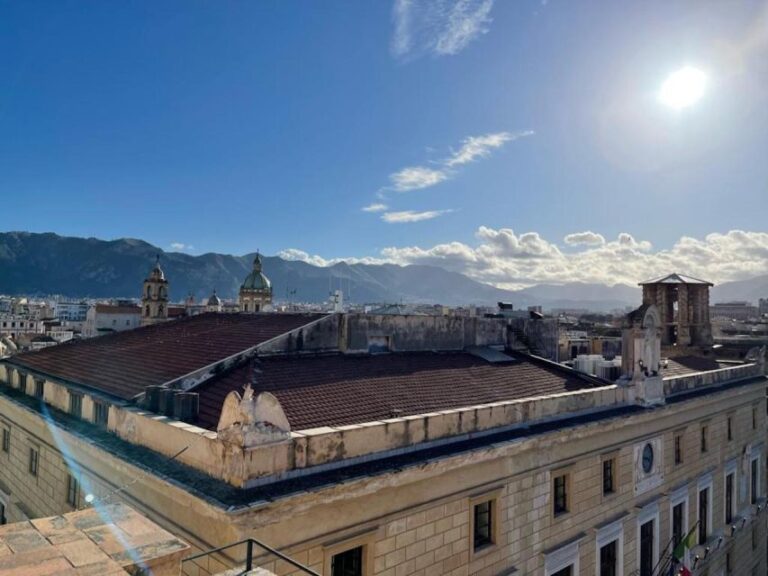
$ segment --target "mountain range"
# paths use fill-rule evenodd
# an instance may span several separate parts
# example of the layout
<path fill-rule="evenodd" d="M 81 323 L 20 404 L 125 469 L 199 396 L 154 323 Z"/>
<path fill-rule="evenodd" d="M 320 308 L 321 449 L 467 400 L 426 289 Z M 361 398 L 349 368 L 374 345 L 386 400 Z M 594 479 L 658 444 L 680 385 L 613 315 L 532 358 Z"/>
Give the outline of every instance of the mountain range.
<path fill-rule="evenodd" d="M 0 232 L 0 294 L 59 295 L 76 298 L 138 297 L 141 285 L 159 253 L 164 272 L 169 281 L 171 298 L 178 301 L 192 293 L 198 301 L 209 296 L 214 289 L 224 298 L 235 298 L 240 284 L 251 269 L 254 254 L 238 256 L 209 253 L 195 256 L 177 252 L 167 252 L 142 240 L 122 239 L 107 241 L 94 238 L 65 237 L 50 233 Z M 338 263 L 328 267 L 319 267 L 304 262 L 263 256 L 264 271 L 273 282 L 274 299 L 308 302 L 326 302 L 332 290 L 341 289 L 348 301 L 359 303 L 427 303 L 492 305 L 499 301 L 511 302 L 517 307 L 539 304 L 547 308 L 583 308 L 600 311 L 639 305 L 641 291 L 634 286 L 575 283 L 539 285 L 517 291 L 504 290 L 478 282 L 464 275 L 433 266 L 383 264 L 379 265 Z M 713 289 L 713 301 L 736 299 L 756 300 L 768 295 L 768 275 L 751 280 L 723 284 Z"/>

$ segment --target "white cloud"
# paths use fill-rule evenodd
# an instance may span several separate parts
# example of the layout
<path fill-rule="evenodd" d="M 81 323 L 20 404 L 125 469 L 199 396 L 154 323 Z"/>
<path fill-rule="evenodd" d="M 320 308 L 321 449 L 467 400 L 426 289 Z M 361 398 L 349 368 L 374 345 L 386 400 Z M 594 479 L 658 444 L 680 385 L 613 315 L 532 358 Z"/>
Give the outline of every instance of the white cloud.
<path fill-rule="evenodd" d="M 437 37 L 435 45 L 435 53 L 442 55 L 453 55 L 461 51 L 478 36 L 487 33 L 488 27 L 492 20 L 489 15 L 495 1 L 491 0 L 474 1 L 470 0 L 460 0 L 454 4 L 449 14 L 447 24 L 442 34 Z"/>
<path fill-rule="evenodd" d="M 360 209 L 365 212 L 379 212 L 384 211 L 388 209 L 388 205 L 381 203 L 373 203 Z"/>
<path fill-rule="evenodd" d="M 169 245 L 172 250 L 177 251 L 192 251 L 194 250 L 194 246 L 187 244 L 179 242 L 173 242 Z"/>
<path fill-rule="evenodd" d="M 382 215 L 381 218 L 384 222 L 391 223 L 410 223 L 433 219 L 452 211 L 450 210 L 437 210 L 417 212 L 416 211 L 406 210 L 408 211 L 391 212 L 387 212 Z"/>
<path fill-rule="evenodd" d="M 400 59 L 414 58 L 427 54 L 435 56 L 454 55 L 466 48 L 473 40 L 486 33 L 491 22 L 490 14 L 495 0 L 395 0 L 392 13 L 394 28 L 390 49 L 393 55 Z"/>
<path fill-rule="evenodd" d="M 489 156 L 492 150 L 500 148 L 507 142 L 516 140 L 520 138 L 533 135 L 534 131 L 521 131 L 519 132 L 504 132 L 490 133 L 478 136 L 470 136 L 464 139 L 460 148 L 445 158 L 434 162 L 435 167 L 419 166 L 412 166 L 404 168 L 390 175 L 391 186 L 383 191 L 405 192 L 434 186 L 451 178 L 455 175 L 457 167 L 471 163 L 481 158 Z"/>
<path fill-rule="evenodd" d="M 344 259 L 348 262 L 411 264 L 430 264 L 466 274 L 474 279 L 501 287 L 514 288 L 541 283 L 589 282 L 612 285 L 618 283 L 633 285 L 642 280 L 672 272 L 684 273 L 718 283 L 768 274 L 768 233 L 733 230 L 726 233 L 712 233 L 703 238 L 681 237 L 671 248 L 655 250 L 650 242 L 638 239 L 627 233 L 621 233 L 611 241 L 592 231 L 594 244 L 571 244 L 577 251 L 562 252 L 558 246 L 535 232 L 517 233 L 510 229 L 480 226 L 475 233 L 477 242 L 471 244 L 455 241 L 428 247 L 410 246 L 385 248 L 378 256 L 361 259 Z M 598 236 L 604 240 L 597 244 Z"/>
<path fill-rule="evenodd" d="M 392 183 L 392 189 L 398 192 L 403 192 L 426 188 L 440 183 L 448 178 L 448 174 L 442 170 L 437 170 L 421 166 L 415 166 L 413 167 L 408 167 L 390 175 L 390 179 Z"/>
<path fill-rule="evenodd" d="M 564 241 L 567 245 L 574 246 L 600 246 L 605 244 L 606 240 L 601 234 L 590 231 L 569 234 L 564 237 Z"/>
<path fill-rule="evenodd" d="M 484 135 L 467 137 L 459 150 L 455 152 L 443 162 L 448 167 L 466 164 L 489 155 L 492 149 L 499 148 L 509 141 L 523 137 L 533 135 L 534 131 L 523 131 L 515 133 L 506 132 L 492 133 Z"/>

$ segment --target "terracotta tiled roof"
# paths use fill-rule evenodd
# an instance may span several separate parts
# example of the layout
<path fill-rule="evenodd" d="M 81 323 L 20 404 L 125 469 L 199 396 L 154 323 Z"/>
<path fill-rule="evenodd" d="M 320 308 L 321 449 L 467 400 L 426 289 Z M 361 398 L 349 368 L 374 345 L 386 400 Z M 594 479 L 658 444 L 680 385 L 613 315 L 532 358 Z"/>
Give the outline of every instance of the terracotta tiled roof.
<path fill-rule="evenodd" d="M 569 371 L 522 358 L 510 363 L 492 364 L 469 353 L 412 353 L 358 356 L 276 357 L 259 359 L 251 366 L 240 367 L 196 389 L 200 396 L 200 425 L 215 430 L 225 397 L 232 390 L 240 391 L 255 373 L 255 392 L 269 391 L 279 399 L 293 430 L 352 424 L 488 403 L 556 393 L 593 387 L 591 382 Z"/>
<path fill-rule="evenodd" d="M 39 351 L 14 356 L 9 362 L 22 367 L 27 367 L 60 379 L 88 386 L 124 399 L 129 399 L 142 392 L 148 385 L 165 383 L 221 360 L 320 318 L 322 314 L 218 314 L 212 313 L 113 334 L 92 339 L 64 344 Z"/>
<path fill-rule="evenodd" d="M 680 376 L 686 374 L 716 370 L 729 366 L 719 362 L 714 358 L 710 357 L 692 356 L 682 356 L 668 359 L 667 367 L 662 369 L 662 377 Z"/>

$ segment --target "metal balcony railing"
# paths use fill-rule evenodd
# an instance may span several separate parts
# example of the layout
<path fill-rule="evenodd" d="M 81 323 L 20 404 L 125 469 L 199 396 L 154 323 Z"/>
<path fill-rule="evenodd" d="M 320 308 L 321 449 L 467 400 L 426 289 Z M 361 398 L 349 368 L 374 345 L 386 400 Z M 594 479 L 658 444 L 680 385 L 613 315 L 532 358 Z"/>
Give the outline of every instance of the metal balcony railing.
<path fill-rule="evenodd" d="M 227 574 L 245 575 L 258 567 L 255 561 L 258 556 L 272 556 L 294 567 L 301 572 L 313 576 L 321 576 L 321 575 L 273 548 L 257 540 L 250 538 L 191 556 L 182 561 L 182 575 L 187 576 L 199 574 L 215 574 L 227 570 L 231 570 Z M 245 550 L 245 557 L 241 560 L 228 552 L 242 546 Z M 226 557 L 225 563 L 214 556 Z M 235 568 L 226 569 L 225 564 L 234 565 Z"/>

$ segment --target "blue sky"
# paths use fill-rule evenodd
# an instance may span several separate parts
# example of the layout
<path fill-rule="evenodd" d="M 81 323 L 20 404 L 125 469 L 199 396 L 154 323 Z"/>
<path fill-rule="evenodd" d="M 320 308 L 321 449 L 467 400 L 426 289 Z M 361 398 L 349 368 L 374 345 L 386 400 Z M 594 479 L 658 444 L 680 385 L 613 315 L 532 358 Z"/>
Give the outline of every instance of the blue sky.
<path fill-rule="evenodd" d="M 87 2 L 0 1 L 0 185 L 2 228 L 105 238 L 139 237 L 167 249 L 241 254 L 257 249 L 322 263 L 337 258 L 437 263 L 507 287 L 556 279 L 606 280 L 653 276 L 648 268 L 677 265 L 723 280 L 768 272 L 768 48 L 766 2 L 599 2 L 458 0 L 378 2 Z M 687 64 L 707 73 L 707 90 L 695 106 L 675 111 L 659 103 L 657 93 L 666 76 Z M 711 252 L 743 251 L 753 250 L 736 266 L 730 252 L 713 268 Z M 377 213 L 360 210 L 372 203 L 388 206 Z"/>

